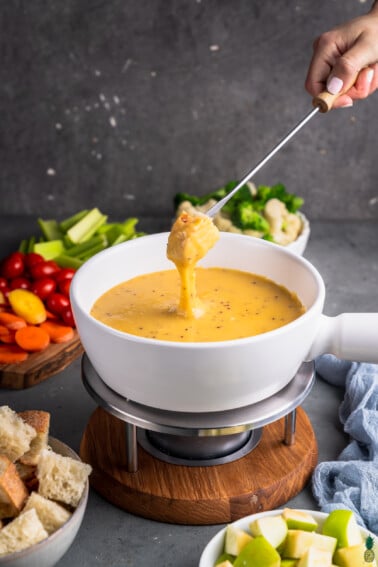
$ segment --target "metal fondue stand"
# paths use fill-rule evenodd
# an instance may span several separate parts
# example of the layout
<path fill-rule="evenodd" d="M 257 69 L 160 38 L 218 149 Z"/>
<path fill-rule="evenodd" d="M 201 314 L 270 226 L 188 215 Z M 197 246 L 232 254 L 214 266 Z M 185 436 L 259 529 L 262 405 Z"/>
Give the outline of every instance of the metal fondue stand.
<path fill-rule="evenodd" d="M 139 515 L 168 522 L 202 524 L 227 522 L 262 508 L 255 494 L 230 495 L 230 501 L 240 500 L 237 512 L 226 512 L 220 504 L 226 495 L 217 493 L 214 475 L 245 475 L 247 467 L 249 478 L 257 471 L 262 458 L 253 458 L 259 451 L 263 459 L 268 458 L 271 449 L 279 461 L 292 461 L 287 474 L 281 471 L 271 478 L 267 486 L 268 506 L 274 507 L 298 493 L 305 485 L 316 463 L 317 453 L 316 440 L 306 414 L 299 406 L 309 394 L 315 379 L 313 362 L 303 363 L 296 375 L 286 387 L 269 398 L 249 406 L 225 411 L 205 413 L 193 413 L 166 411 L 141 405 L 121 396 L 108 387 L 95 371 L 86 354 L 82 360 L 82 378 L 86 389 L 99 405 L 84 434 L 81 445 L 81 456 L 93 466 L 93 487 L 113 503 Z M 194 512 L 190 504 L 185 505 L 191 490 L 190 479 L 197 469 L 214 488 L 214 503 L 209 495 L 208 509 L 215 505 L 215 512 Z M 161 503 L 167 501 L 167 495 L 159 493 L 159 487 L 146 495 L 146 467 L 156 469 L 154 474 L 172 480 L 172 485 L 180 484 L 180 473 L 185 473 L 184 485 L 179 488 L 170 488 L 170 512 L 162 511 Z M 264 437 L 269 428 L 274 428 L 273 441 L 260 442 L 264 428 Z M 207 500 L 199 494 L 196 479 L 193 498 Z M 264 466 L 263 476 L 270 477 L 269 467 Z M 112 483 L 105 486 L 110 477 L 118 487 L 113 490 Z M 289 486 L 285 492 L 285 481 L 290 478 Z M 148 506 L 142 502 L 147 496 L 150 501 Z M 279 423 L 282 417 L 284 422 L 283 431 Z M 252 490 L 263 491 L 260 485 Z M 288 455 L 287 450 L 299 453 Z M 300 431 L 298 431 L 298 417 L 300 417 Z M 184 518 L 179 517 L 184 507 Z M 300 442 L 303 431 L 305 438 Z"/>

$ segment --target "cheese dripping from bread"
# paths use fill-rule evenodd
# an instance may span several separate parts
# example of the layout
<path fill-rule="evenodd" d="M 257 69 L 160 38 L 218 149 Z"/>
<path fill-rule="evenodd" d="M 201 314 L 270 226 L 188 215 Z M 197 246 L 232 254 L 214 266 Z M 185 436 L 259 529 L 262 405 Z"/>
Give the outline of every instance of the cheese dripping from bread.
<path fill-rule="evenodd" d="M 203 309 L 196 292 L 195 269 L 197 264 L 207 253 L 212 248 L 219 238 L 219 232 L 217 228 L 210 217 L 202 213 L 189 214 L 188 212 L 182 212 L 173 224 L 168 240 L 167 251 L 167 257 L 175 264 L 180 276 L 180 299 L 178 309 L 178 314 L 187 317 L 196 317 L 200 316 Z"/>

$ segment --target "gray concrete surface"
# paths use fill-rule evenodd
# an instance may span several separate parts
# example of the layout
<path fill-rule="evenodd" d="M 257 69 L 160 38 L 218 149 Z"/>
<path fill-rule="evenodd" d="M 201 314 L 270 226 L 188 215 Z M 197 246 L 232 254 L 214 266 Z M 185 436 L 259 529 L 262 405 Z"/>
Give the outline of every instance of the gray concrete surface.
<path fill-rule="evenodd" d="M 91 490 L 87 511 L 78 536 L 70 549 L 60 562 L 58 567 L 153 567 L 157 566 L 172 567 L 197 567 L 202 548 L 221 526 L 196 526 L 174 525 L 151 521 L 129 514 L 115 507 Z M 378 224 L 374 222 L 337 222 L 315 221 L 312 225 L 312 234 L 305 255 L 318 269 L 325 280 L 327 292 L 324 314 L 331 315 L 346 312 L 378 311 L 378 290 L 377 286 L 378 256 L 376 244 L 378 240 Z M 80 375 L 80 361 L 76 360 L 67 370 L 32 388 L 22 391 L 0 390 L 0 404 L 7 404 L 17 410 L 40 408 L 50 411 L 52 415 L 51 434 L 78 450 L 81 437 L 89 417 L 96 406 L 83 387 Z M 338 408 L 343 396 L 343 390 L 330 386 L 318 378 L 312 391 L 303 405 L 311 420 L 317 439 L 319 450 L 319 461 L 334 460 L 348 442 L 343 432 L 338 416 Z M 18 219 L 17 225 L 10 217 L 0 218 L 0 241 L 2 245 L 2 256 L 12 249 L 25 230 L 33 226 L 34 220 Z M 317 509 L 310 485 L 287 504 L 294 507 Z M 146 219 L 144 227 L 150 232 L 167 228 L 168 222 Z"/>
<path fill-rule="evenodd" d="M 82 208 L 97 206 L 110 215 L 171 215 L 173 195 L 180 190 L 202 195 L 233 179 L 241 179 L 311 108 L 311 99 L 303 88 L 315 36 L 339 23 L 368 11 L 371 0 L 252 0 L 73 0 L 27 1 L 2 2 L 0 24 L 0 42 L 2 55 L 0 97 L 0 173 L 1 213 L 12 215 L 23 214 L 65 217 Z M 352 108 L 314 118 L 285 149 L 256 176 L 256 183 L 269 185 L 279 182 L 306 199 L 306 211 L 313 219 L 374 218 L 378 217 L 376 94 Z"/>

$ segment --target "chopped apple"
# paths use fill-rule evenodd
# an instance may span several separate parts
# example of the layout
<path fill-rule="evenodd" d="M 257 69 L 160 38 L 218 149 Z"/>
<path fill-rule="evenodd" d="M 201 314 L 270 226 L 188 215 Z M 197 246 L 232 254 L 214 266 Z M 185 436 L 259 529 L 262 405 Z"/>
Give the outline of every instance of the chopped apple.
<path fill-rule="evenodd" d="M 234 562 L 233 567 L 281 567 L 281 557 L 275 548 L 262 536 L 257 536 L 252 539 L 243 549 Z"/>
<path fill-rule="evenodd" d="M 286 537 L 288 529 L 285 521 L 281 515 L 275 516 L 267 516 L 254 520 L 249 526 L 252 536 L 264 536 L 267 541 L 275 548 L 279 547 L 284 541 Z"/>
<path fill-rule="evenodd" d="M 329 551 L 322 550 L 315 547 L 310 547 L 298 562 L 296 567 L 332 567 L 332 553 Z"/>
<path fill-rule="evenodd" d="M 220 562 L 222 563 L 217 563 L 216 566 L 219 567 L 233 567 L 233 565 L 229 560 L 225 560 L 225 561 Z"/>
<path fill-rule="evenodd" d="M 225 553 L 235 556 L 239 555 L 242 550 L 245 546 L 248 543 L 252 540 L 252 536 L 246 532 L 230 524 L 226 527 L 225 542 L 224 549 Z"/>
<path fill-rule="evenodd" d="M 370 561 L 365 561 L 365 556 L 366 548 L 365 543 L 356 545 L 337 549 L 335 553 L 333 558 L 334 564 L 340 567 L 376 567 L 377 563 L 374 557 Z"/>
<path fill-rule="evenodd" d="M 337 545 L 337 539 L 333 537 L 313 532 L 310 532 L 302 530 L 288 530 L 286 539 L 282 553 L 282 556 L 286 558 L 293 558 L 300 559 L 312 545 L 318 549 L 331 552 L 333 554 Z"/>
<path fill-rule="evenodd" d="M 297 566 L 298 560 L 296 559 L 281 559 L 281 567 L 295 567 Z"/>
<path fill-rule="evenodd" d="M 354 546 L 362 543 L 361 531 L 356 521 L 354 513 L 351 510 L 339 509 L 330 512 L 325 521 L 322 528 L 322 533 L 326 535 L 334 537 L 337 539 L 339 548 Z"/>
<path fill-rule="evenodd" d="M 287 524 L 288 529 L 297 529 L 307 531 L 315 531 L 318 527 L 318 523 L 310 513 L 305 511 L 287 508 L 283 510 L 282 516 Z"/>
<path fill-rule="evenodd" d="M 215 566 L 216 567 L 223 566 L 223 563 L 227 561 L 232 564 L 235 559 L 235 556 L 227 553 L 222 553 L 218 558 L 216 561 Z"/>

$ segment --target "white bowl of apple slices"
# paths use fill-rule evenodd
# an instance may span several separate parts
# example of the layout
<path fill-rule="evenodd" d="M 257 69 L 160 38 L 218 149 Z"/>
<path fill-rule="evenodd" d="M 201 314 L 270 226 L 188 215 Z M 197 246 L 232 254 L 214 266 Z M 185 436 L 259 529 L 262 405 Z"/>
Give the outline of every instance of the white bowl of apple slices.
<path fill-rule="evenodd" d="M 285 509 L 265 512 L 248 516 L 228 525 L 216 534 L 206 546 L 200 558 L 199 567 L 353 567 L 377 567 L 378 554 L 377 537 L 358 525 L 353 513 L 348 510 L 336 510 L 328 514 L 314 511 L 285 508 Z"/>

